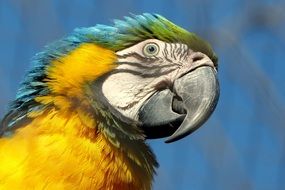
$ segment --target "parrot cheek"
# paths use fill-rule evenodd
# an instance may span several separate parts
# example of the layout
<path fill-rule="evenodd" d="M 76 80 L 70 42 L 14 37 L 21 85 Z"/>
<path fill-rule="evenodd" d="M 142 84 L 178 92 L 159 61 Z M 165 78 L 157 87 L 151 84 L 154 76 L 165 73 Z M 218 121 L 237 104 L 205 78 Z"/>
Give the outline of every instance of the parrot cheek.
<path fill-rule="evenodd" d="M 147 138 L 159 138 L 168 137 L 166 141 L 168 143 L 178 140 L 190 134 L 206 122 L 214 110 L 217 104 L 219 96 L 219 85 L 215 69 L 210 66 L 201 66 L 187 73 L 174 81 L 173 85 L 173 89 L 165 89 L 154 94 L 146 101 L 139 111 L 139 120 L 142 124 L 142 128 L 144 131 Z"/>

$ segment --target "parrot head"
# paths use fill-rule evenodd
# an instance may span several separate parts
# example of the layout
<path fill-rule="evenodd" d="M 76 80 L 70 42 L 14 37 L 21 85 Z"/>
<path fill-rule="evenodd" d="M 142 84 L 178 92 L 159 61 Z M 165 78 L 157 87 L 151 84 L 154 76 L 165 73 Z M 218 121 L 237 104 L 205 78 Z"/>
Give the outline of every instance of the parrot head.
<path fill-rule="evenodd" d="M 76 29 L 73 34 L 62 39 L 46 47 L 46 50 L 36 55 L 33 61 L 34 65 L 22 84 L 15 101 L 11 105 L 10 111 L 2 121 L 1 134 L 7 134 L 28 122 L 35 116 L 52 106 L 59 108 L 71 109 L 79 105 L 86 108 L 88 117 L 93 114 L 99 127 L 110 139 L 117 130 L 124 134 L 138 133 L 140 138 L 159 138 L 168 137 L 167 142 L 173 142 L 186 136 L 201 126 L 209 117 L 215 108 L 219 95 L 219 84 L 217 78 L 217 58 L 209 44 L 196 35 L 179 27 L 160 15 L 146 13 L 142 15 L 134 15 L 123 20 L 114 20 L 114 26 L 98 25 L 93 27 Z M 63 104 L 64 100 L 70 103 Z"/>
<path fill-rule="evenodd" d="M 114 48 L 117 58 L 116 62 L 117 66 L 111 71 L 102 76 L 93 83 L 93 94 L 98 94 L 98 97 L 104 97 L 104 102 L 110 107 L 115 108 L 113 114 L 116 115 L 120 114 L 134 122 L 142 129 L 147 138 L 159 138 L 168 137 L 166 141 L 167 143 L 175 141 L 184 137 L 196 130 L 207 120 L 215 108 L 219 97 L 219 84 L 217 78 L 217 58 L 209 44 L 194 34 L 187 31 L 175 25 L 160 15 L 143 14 L 142 16 L 126 17 L 126 21 L 115 20 L 115 24 L 114 28 L 108 28 L 107 31 L 114 31 L 113 40 L 101 38 L 101 43 Z"/>

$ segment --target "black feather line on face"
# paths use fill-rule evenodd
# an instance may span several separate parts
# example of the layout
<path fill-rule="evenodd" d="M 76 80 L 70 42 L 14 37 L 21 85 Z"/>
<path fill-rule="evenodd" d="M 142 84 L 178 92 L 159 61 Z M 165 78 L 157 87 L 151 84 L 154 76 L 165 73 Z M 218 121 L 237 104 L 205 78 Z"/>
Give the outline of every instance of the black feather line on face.
<path fill-rule="evenodd" d="M 126 117 L 113 107 L 108 101 L 102 92 L 102 88 L 104 81 L 111 75 L 115 73 L 111 72 L 100 77 L 95 81 L 91 83 L 86 85 L 86 94 L 91 102 L 93 109 L 94 120 L 98 121 L 98 125 L 99 131 L 101 131 L 113 146 L 122 151 L 126 152 L 126 155 L 131 156 L 129 158 L 132 163 L 135 161 L 132 157 L 133 156 L 141 162 L 141 166 L 139 167 L 135 164 L 138 169 L 141 167 L 145 169 L 142 171 L 146 176 L 141 177 L 148 177 L 152 178 L 155 172 L 155 168 L 159 166 L 158 165 L 155 156 L 149 146 L 145 142 L 145 136 L 143 132 L 139 127 L 140 123 L 131 119 Z"/>
<path fill-rule="evenodd" d="M 113 74 L 118 73 L 127 73 L 139 76 L 143 78 L 150 78 L 159 77 L 163 75 L 166 75 L 174 71 L 175 69 L 176 71 L 176 68 L 168 70 L 163 72 L 158 72 L 162 69 L 160 68 L 156 70 L 151 71 L 153 72 L 151 73 L 143 73 L 141 72 L 128 69 L 118 69 L 113 71 Z"/>
<path fill-rule="evenodd" d="M 102 91 L 102 87 L 105 80 L 112 74 L 114 74 L 114 71 L 112 71 L 100 77 L 95 81 L 91 84 L 87 85 L 86 86 L 90 87 L 91 92 L 86 94 L 90 97 L 89 98 L 94 100 L 93 103 L 96 99 L 96 101 L 100 109 L 105 110 L 111 113 L 114 118 L 110 118 L 110 119 L 115 120 L 117 120 L 121 122 L 125 125 L 132 126 L 138 126 L 139 123 L 126 117 L 123 115 L 110 104 L 104 95 Z M 142 132 L 139 129 L 138 133 Z M 87 92 L 90 90 L 86 90 Z"/>

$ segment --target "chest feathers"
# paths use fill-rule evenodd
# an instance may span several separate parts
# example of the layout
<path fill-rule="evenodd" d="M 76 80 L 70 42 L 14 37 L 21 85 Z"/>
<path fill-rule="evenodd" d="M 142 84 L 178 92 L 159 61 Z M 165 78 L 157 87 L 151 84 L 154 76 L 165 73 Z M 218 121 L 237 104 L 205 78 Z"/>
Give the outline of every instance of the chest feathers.
<path fill-rule="evenodd" d="M 155 159 L 151 151 L 142 138 L 130 138 L 126 135 L 114 134 L 102 127 L 102 120 L 86 110 L 91 109 L 90 100 L 86 99 L 84 84 L 109 71 L 114 67 L 115 57 L 114 53 L 92 44 L 85 44 L 80 46 L 68 55 L 52 62 L 50 67 L 46 69 L 47 78 L 44 82 L 50 92 L 46 95 L 36 97 L 34 101 L 41 105 L 42 109 L 26 113 L 26 117 L 30 119 L 29 123 L 18 128 L 11 137 L 4 137 L 0 139 L 0 189 L 95 189 L 126 190 L 141 189 L 146 190 L 150 189 L 156 163 Z M 118 137 L 116 142 L 109 140 Z M 103 123 L 110 128 L 109 123 Z"/>

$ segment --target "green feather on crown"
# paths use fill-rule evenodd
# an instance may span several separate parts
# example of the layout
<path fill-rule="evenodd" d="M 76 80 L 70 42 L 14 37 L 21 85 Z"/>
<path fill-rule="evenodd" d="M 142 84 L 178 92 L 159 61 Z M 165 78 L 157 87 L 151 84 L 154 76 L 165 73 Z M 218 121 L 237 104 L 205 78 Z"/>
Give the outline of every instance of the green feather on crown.
<path fill-rule="evenodd" d="M 83 37 L 84 41 L 97 43 L 98 44 L 114 51 L 118 51 L 124 49 L 144 40 L 153 38 L 172 43 L 183 43 L 188 45 L 192 50 L 201 52 L 209 56 L 215 64 L 217 62 L 217 58 L 210 45 L 199 37 L 193 33 L 191 33 L 184 29 L 176 25 L 165 18 L 157 14 L 144 13 L 143 15 L 132 15 L 132 17 L 125 17 L 125 20 L 114 20 L 114 26 L 96 25 L 95 27 L 75 29 L 75 34 Z"/>

